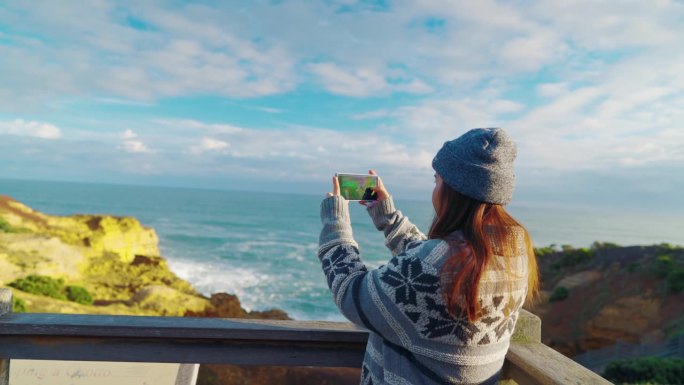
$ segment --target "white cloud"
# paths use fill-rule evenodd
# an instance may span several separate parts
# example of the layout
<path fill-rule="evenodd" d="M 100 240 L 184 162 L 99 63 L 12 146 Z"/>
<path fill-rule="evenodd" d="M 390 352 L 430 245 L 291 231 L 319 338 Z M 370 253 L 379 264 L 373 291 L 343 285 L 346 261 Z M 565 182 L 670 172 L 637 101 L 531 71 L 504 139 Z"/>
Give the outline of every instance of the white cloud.
<path fill-rule="evenodd" d="M 122 137 L 125 139 L 132 139 L 137 137 L 138 136 L 133 130 L 129 129 L 127 129 L 122 133 Z"/>
<path fill-rule="evenodd" d="M 188 119 L 157 119 L 154 123 L 160 124 L 164 126 L 182 130 L 202 131 L 219 134 L 232 134 L 237 133 L 243 130 L 241 127 L 229 124 L 222 124 L 202 122 L 200 121 Z"/>
<path fill-rule="evenodd" d="M 121 15 L 110 2 L 94 2 L 87 5 L 59 2 L 47 4 L 15 3 L 0 9 L 0 24 L 7 27 L 0 44 L 0 71 L 13 75 L 0 78 L 0 113 L 15 114 L 29 108 L 33 116 L 46 110 L 67 111 L 68 101 L 93 98 L 102 103 L 149 107 L 156 100 L 202 97 L 240 99 L 297 91 L 286 97 L 255 101 L 252 110 L 271 114 L 262 127 L 241 127 L 231 124 L 189 119 L 152 120 L 118 123 L 108 141 L 123 141 L 118 149 L 134 153 L 157 153 L 167 161 L 169 173 L 234 172 L 272 173 L 275 168 L 298 176 L 327 171 L 342 164 L 365 169 L 368 155 L 392 172 L 423 172 L 440 144 L 472 127 L 503 126 L 510 130 L 520 145 L 519 165 L 523 173 L 539 172 L 541 176 L 577 170 L 627 170 L 666 164 L 683 167 L 684 138 L 679 133 L 684 125 L 684 61 L 680 36 L 684 36 L 684 3 L 673 1 L 576 2 L 554 1 L 505 3 L 492 0 L 463 1 L 433 0 L 397 3 L 380 12 L 370 7 L 351 7 L 359 12 L 339 12 L 340 2 L 255 2 L 241 6 L 219 3 L 174 5 L 151 2 L 130 3 Z M 299 105 L 313 89 L 356 99 L 339 103 L 339 115 L 308 120 Z M 62 131 L 49 123 L 14 121 L 0 123 L 1 134 L 61 138 Z M 132 15 L 150 27 L 136 30 L 121 21 Z M 299 124 L 326 125 L 324 118 L 335 119 L 336 130 L 295 126 Z M 220 153 L 221 157 L 190 156 L 194 153 Z M 205 116 L 189 105 L 187 116 Z M 428 20 L 437 20 L 440 28 L 425 28 Z M 354 133 L 339 132 L 354 126 Z M 132 127 L 122 133 L 118 127 Z M 229 123 L 233 116 L 222 116 Z"/>
<path fill-rule="evenodd" d="M 272 114 L 278 114 L 284 112 L 284 110 L 276 108 L 268 107 L 258 107 L 258 110 Z"/>
<path fill-rule="evenodd" d="M 138 138 L 138 134 L 131 129 L 127 129 L 121 133 L 120 136 L 123 140 L 117 148 L 124 151 L 129 153 L 140 154 L 155 154 L 157 151 L 148 147 L 147 144 L 140 140 L 135 140 Z M 109 134 L 101 134 L 102 140 L 106 140 Z"/>
<path fill-rule="evenodd" d="M 230 143 L 224 141 L 206 137 L 201 140 L 200 144 L 191 147 L 189 151 L 193 154 L 200 154 L 206 152 L 214 152 L 219 151 L 224 152 L 222 151 L 230 147 Z"/>
<path fill-rule="evenodd" d="M 328 91 L 347 96 L 360 97 L 369 96 L 380 93 L 386 93 L 389 87 L 382 73 L 376 70 L 367 68 L 363 69 L 351 70 L 342 69 L 337 64 L 329 63 L 316 63 L 309 66 L 310 71 L 318 77 Z"/>
<path fill-rule="evenodd" d="M 148 147 L 144 142 L 140 141 L 131 140 L 127 140 L 122 142 L 121 146 L 119 148 L 125 151 L 130 153 L 143 154 L 153 154 L 157 152 L 152 149 L 148 148 Z"/>
<path fill-rule="evenodd" d="M 539 95 L 545 97 L 557 97 L 568 92 L 568 84 L 563 82 L 558 82 L 554 83 L 543 83 L 537 86 L 536 88 Z"/>
<path fill-rule="evenodd" d="M 279 2 L 251 3 L 238 8 L 225 4 L 206 5 L 190 4 L 175 6 L 148 2 L 129 4 L 124 15 L 115 12 L 113 3 L 97 3 L 84 6 L 66 2 L 37 6 L 32 3 L 16 3 L 0 11 L 0 22 L 18 33 L 4 33 L 9 44 L 0 44 L 3 72 L 15 74 L 11 79 L 0 80 L 0 100 L 13 107 L 34 105 L 66 95 L 88 95 L 115 102 L 133 103 L 166 97 L 209 94 L 239 99 L 287 92 L 313 79 L 330 92 L 353 97 L 380 96 L 396 92 L 425 94 L 455 87 L 463 91 L 487 78 L 525 74 L 544 68 L 561 77 L 567 69 L 576 77 L 605 55 L 648 55 L 650 50 L 673 51 L 684 31 L 682 3 L 667 1 L 645 2 L 627 1 L 617 6 L 609 1 L 567 3 L 560 1 L 508 4 L 487 0 L 458 2 L 433 0 L 398 4 L 376 13 L 372 7 L 354 7 L 358 12 L 339 12 L 339 3 Z M 423 25 L 430 18 L 441 20 L 443 28 L 437 35 Z M 138 30 L 121 21 L 129 15 L 151 27 Z M 51 44 L 45 44 L 40 37 L 51 36 Z M 396 83 L 396 71 L 402 74 Z"/>
<path fill-rule="evenodd" d="M 44 139 L 58 139 L 62 137 L 61 130 L 55 125 L 48 123 L 33 121 L 26 121 L 22 119 L 16 119 L 11 121 L 0 121 L 0 134 L 26 136 Z"/>
<path fill-rule="evenodd" d="M 384 95 L 394 92 L 398 92 L 418 94 L 426 94 L 435 90 L 422 80 L 407 78 L 403 71 L 396 71 L 373 68 L 343 68 L 337 64 L 328 62 L 310 64 L 308 67 L 310 72 L 314 74 L 329 92 L 346 96 L 361 97 Z"/>

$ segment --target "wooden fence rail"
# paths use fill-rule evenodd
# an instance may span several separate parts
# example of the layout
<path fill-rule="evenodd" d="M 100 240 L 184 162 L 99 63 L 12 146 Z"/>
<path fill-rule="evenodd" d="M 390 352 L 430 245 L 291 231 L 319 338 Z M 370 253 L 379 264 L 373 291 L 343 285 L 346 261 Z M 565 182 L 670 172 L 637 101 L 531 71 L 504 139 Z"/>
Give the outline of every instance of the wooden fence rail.
<path fill-rule="evenodd" d="M 215 364 L 349 367 L 361 367 L 368 332 L 349 323 L 313 321 L 283 321 L 201 318 L 118 316 L 23 313 L 11 313 L 11 292 L 7 289 L 0 289 L 0 385 L 7 385 L 9 360 L 16 359 L 190 363 Z M 541 321 L 531 313 L 523 312 L 520 316 L 503 371 L 503 377 L 521 384 L 609 384 L 609 382 L 540 342 Z"/>

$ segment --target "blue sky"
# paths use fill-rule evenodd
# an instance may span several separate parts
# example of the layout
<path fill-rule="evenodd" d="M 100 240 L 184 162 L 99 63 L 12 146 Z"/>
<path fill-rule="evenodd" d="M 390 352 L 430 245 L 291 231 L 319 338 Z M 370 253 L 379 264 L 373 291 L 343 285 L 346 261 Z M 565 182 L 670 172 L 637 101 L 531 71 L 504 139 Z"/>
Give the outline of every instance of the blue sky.
<path fill-rule="evenodd" d="M 519 144 L 516 201 L 523 203 L 602 205 L 682 210 L 681 198 L 684 182 L 684 3 L 680 1 L 531 1 L 519 2 L 426 0 L 422 1 L 104 1 L 64 1 L 2 1 L 0 9 L 0 177 L 316 193 L 324 194 L 334 171 L 362 172 L 375 167 L 398 197 L 428 199 L 432 186 L 431 158 L 442 144 L 474 127 L 500 126 L 506 128 Z"/>

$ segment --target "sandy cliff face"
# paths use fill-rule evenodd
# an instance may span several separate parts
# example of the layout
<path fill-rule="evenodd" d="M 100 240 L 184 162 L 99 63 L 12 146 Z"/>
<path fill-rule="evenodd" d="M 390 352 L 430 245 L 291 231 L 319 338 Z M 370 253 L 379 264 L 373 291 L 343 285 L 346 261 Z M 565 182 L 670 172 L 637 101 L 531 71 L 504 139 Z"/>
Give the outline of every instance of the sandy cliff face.
<path fill-rule="evenodd" d="M 0 196 L 0 286 L 5 286 L 14 280 L 34 274 L 64 279 L 64 283 L 83 286 L 94 295 L 95 305 L 85 305 L 24 292 L 14 289 L 14 296 L 23 300 L 30 312 L 186 316 L 242 318 L 289 319 L 286 313 L 278 309 L 246 312 L 235 295 L 219 292 L 206 297 L 198 293 L 191 285 L 174 274 L 160 255 L 157 236 L 154 230 L 143 226 L 135 218 L 100 215 L 78 215 L 63 217 L 42 214 L 6 196 Z M 346 384 L 357 384 L 360 377 L 359 369 L 335 369 L 207 365 L 202 365 L 198 381 L 199 385 L 238 384 Z"/>
<path fill-rule="evenodd" d="M 52 216 L 38 212 L 7 196 L 0 196 L 0 285 L 4 286 L 17 279 L 34 274 L 63 279 L 66 284 L 84 286 L 95 298 L 95 306 L 85 306 L 65 301 L 30 294 L 15 290 L 15 297 L 25 300 L 29 311 L 38 312 L 136 314 L 179 316 L 186 315 L 244 317 L 251 315 L 241 307 L 236 297 L 224 294 L 210 298 L 201 295 L 188 283 L 171 272 L 164 258 L 160 256 L 157 233 L 152 229 L 145 227 L 135 218 L 99 215 Z M 256 317 L 287 318 L 286 313 L 275 311 L 251 314 Z"/>
<path fill-rule="evenodd" d="M 673 335 L 684 332 L 684 292 L 673 289 L 677 282 L 671 273 L 684 268 L 684 248 L 667 245 L 597 248 L 580 252 L 575 250 L 558 251 L 538 257 L 544 290 L 541 303 L 529 309 L 542 317 L 542 336 L 543 342 L 567 355 L 571 356 L 587 351 L 614 345 L 618 341 L 629 343 L 647 343 L 660 342 Z M 562 287 L 568 290 L 567 298 L 554 301 L 550 300 L 553 292 Z"/>

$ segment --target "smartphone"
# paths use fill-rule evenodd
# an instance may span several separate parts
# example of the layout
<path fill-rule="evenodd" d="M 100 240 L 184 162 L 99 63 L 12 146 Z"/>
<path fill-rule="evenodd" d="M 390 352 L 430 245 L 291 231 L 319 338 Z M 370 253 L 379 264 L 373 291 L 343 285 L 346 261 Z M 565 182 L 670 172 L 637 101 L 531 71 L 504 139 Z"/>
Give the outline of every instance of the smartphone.
<path fill-rule="evenodd" d="M 377 193 L 372 189 L 378 186 L 378 179 L 377 175 L 363 174 L 337 173 L 338 182 L 340 187 L 340 192 L 341 196 L 348 200 L 357 201 L 361 200 L 366 201 L 372 201 L 377 200 Z"/>

